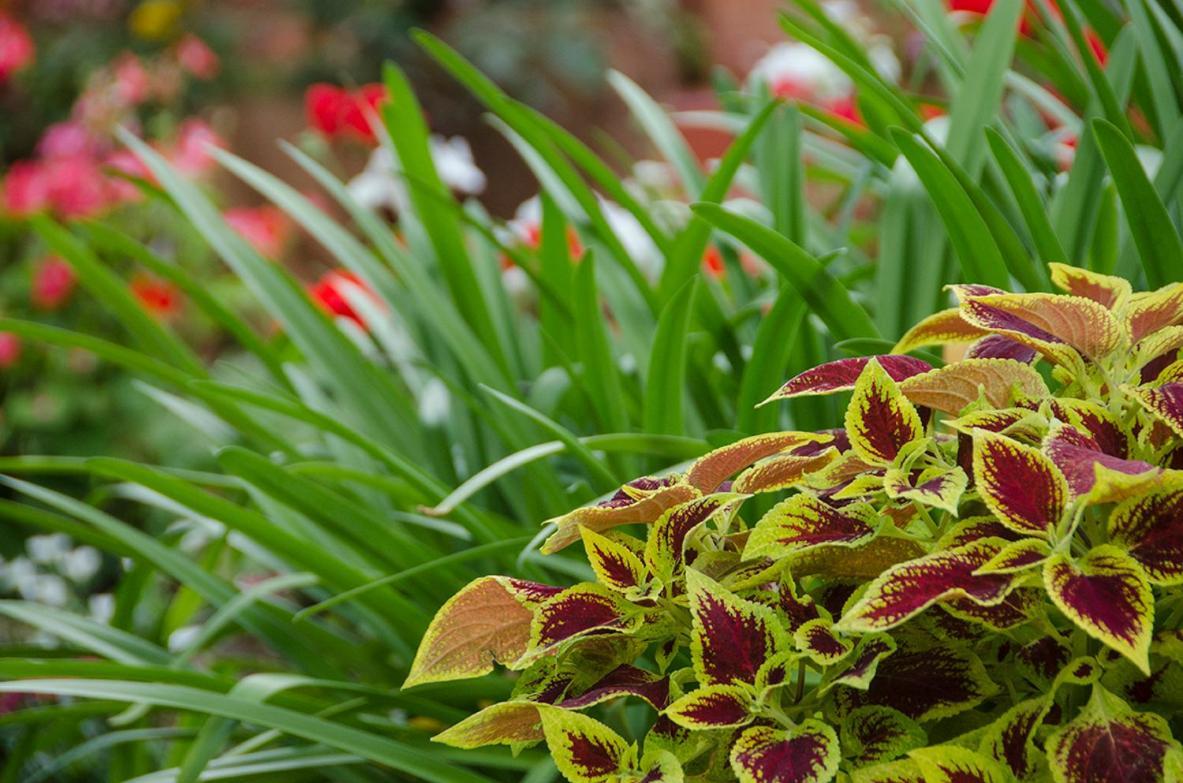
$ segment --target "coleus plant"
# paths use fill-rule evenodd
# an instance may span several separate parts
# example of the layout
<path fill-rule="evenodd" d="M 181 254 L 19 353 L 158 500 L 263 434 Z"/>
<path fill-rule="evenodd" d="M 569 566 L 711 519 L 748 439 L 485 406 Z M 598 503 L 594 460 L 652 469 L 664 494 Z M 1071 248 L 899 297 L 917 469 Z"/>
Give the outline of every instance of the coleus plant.
<path fill-rule="evenodd" d="M 1124 279 L 1052 264 L 1052 279 L 1065 294 L 1009 293 L 982 285 L 953 286 L 959 305 L 916 324 L 889 355 L 835 360 L 791 379 L 769 399 L 851 392 L 843 428 L 824 432 L 777 432 L 750 437 L 706 454 L 680 474 L 635 479 L 607 500 L 556 519 L 547 553 L 581 540 L 597 580 L 563 588 L 498 576 L 477 579 L 442 607 L 426 633 L 406 685 L 487 675 L 497 663 L 519 673 L 511 696 L 444 730 L 435 740 L 462 748 L 504 743 L 519 749 L 545 740 L 559 770 L 571 781 L 693 781 L 907 783 L 929 781 L 1154 781 L 1179 779 L 1183 754 L 1173 734 L 1183 702 L 1183 479 L 1183 282 L 1137 294 Z M 965 356 L 939 367 L 907 354 L 934 345 Z"/>

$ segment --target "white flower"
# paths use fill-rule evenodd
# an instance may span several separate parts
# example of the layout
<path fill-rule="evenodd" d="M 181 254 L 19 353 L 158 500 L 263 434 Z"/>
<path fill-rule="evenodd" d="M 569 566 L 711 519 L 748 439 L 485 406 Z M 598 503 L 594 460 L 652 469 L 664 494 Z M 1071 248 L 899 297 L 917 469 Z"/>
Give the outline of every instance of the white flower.
<path fill-rule="evenodd" d="M 188 625 L 179 628 L 172 632 L 169 637 L 167 643 L 168 650 L 174 653 L 178 653 L 186 650 L 190 648 L 196 640 L 201 631 L 201 626 Z"/>
<path fill-rule="evenodd" d="M 661 271 L 664 260 L 658 247 L 633 214 L 626 209 L 614 203 L 601 198 L 600 205 L 609 226 L 629 256 L 643 274 L 651 280 L 656 280 Z"/>
<path fill-rule="evenodd" d="M 428 426 L 438 426 L 446 420 L 450 407 L 450 393 L 446 385 L 439 379 L 433 377 L 427 381 L 419 395 L 419 415 L 422 422 Z"/>
<path fill-rule="evenodd" d="M 797 42 L 782 42 L 775 45 L 754 65 L 749 74 L 749 84 L 764 83 L 773 94 L 799 97 L 822 101 L 838 99 L 849 95 L 853 89 L 853 83 L 843 71 L 823 55 L 807 45 Z"/>
<path fill-rule="evenodd" d="M 408 204 L 406 187 L 399 174 L 396 160 L 391 150 L 383 146 L 374 150 L 364 170 L 346 185 L 351 195 L 361 206 L 373 209 L 386 207 L 399 212 Z M 477 195 L 485 189 L 486 175 L 476 166 L 468 141 L 458 136 L 447 139 L 438 135 L 432 135 L 429 141 L 432 157 L 441 179 L 446 187 L 455 192 L 466 195 Z"/>
<path fill-rule="evenodd" d="M 113 616 L 114 612 L 115 604 L 113 595 L 106 593 L 92 594 L 88 599 L 88 607 L 91 618 L 97 622 L 104 624 L 108 624 Z"/>
<path fill-rule="evenodd" d="M 26 540 L 26 547 L 30 558 L 33 562 L 46 564 L 58 562 L 69 550 L 71 546 L 70 538 L 64 534 L 55 534 L 31 536 Z"/>
<path fill-rule="evenodd" d="M 61 564 L 61 571 L 65 577 L 76 583 L 82 583 L 88 581 L 97 573 L 102 561 L 101 555 L 97 549 L 89 546 L 81 546 L 66 553 Z"/>
<path fill-rule="evenodd" d="M 29 601 L 54 607 L 62 607 L 68 602 L 70 594 L 69 587 L 64 579 L 54 574 L 39 574 L 35 579 L 27 581 L 21 588 L 22 597 Z"/>

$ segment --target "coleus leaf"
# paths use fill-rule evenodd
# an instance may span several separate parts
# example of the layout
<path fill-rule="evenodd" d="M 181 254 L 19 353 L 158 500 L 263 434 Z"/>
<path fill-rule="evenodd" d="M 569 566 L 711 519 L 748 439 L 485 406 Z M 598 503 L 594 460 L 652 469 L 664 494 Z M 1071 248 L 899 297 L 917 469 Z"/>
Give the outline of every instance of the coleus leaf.
<path fill-rule="evenodd" d="M 1084 297 L 1039 293 L 1000 294 L 971 298 L 962 303 L 961 310 L 965 320 L 983 329 L 1004 334 L 1032 347 L 1054 361 L 1059 360 L 1063 354 L 1056 346 L 1062 344 L 1070 346 L 1086 358 L 1095 359 L 1114 351 L 1121 341 L 1122 329 L 1113 314 L 1105 306 Z"/>
<path fill-rule="evenodd" d="M 651 571 L 666 582 L 682 566 L 686 542 L 690 534 L 713 517 L 729 513 L 745 496 L 735 493 L 717 493 L 695 499 L 669 509 L 653 524 L 645 549 L 645 563 Z"/>
<path fill-rule="evenodd" d="M 1141 565 L 1150 581 L 1162 585 L 1183 585 L 1183 490 L 1173 490 L 1130 499 L 1117 506 L 1110 515 L 1108 524 L 1111 543 L 1123 548 Z"/>
<path fill-rule="evenodd" d="M 755 435 L 711 451 L 694 462 L 686 473 L 685 482 L 705 494 L 716 491 L 723 481 L 760 460 L 781 452 L 808 444 L 824 444 L 832 440 L 831 436 L 818 433 L 789 431 Z"/>
<path fill-rule="evenodd" d="M 571 783 L 613 783 L 618 780 L 629 745 L 625 740 L 605 725 L 588 716 L 555 708 L 544 708 L 540 711 L 543 730 L 551 756 L 559 770 Z"/>
<path fill-rule="evenodd" d="M 978 491 L 982 499 L 1003 524 L 1022 534 L 1047 537 L 1051 535 L 1063 515 L 1069 495 L 1067 483 L 1064 476 L 1051 460 L 1038 450 L 1003 436 L 979 430 L 974 433 L 973 469 Z"/>
<path fill-rule="evenodd" d="M 775 455 L 752 466 L 738 475 L 732 486 L 733 491 L 748 494 L 782 491 L 798 485 L 803 482 L 811 475 L 824 468 L 838 458 L 840 452 L 832 447 L 819 453 L 805 456 L 790 454 Z"/>
<path fill-rule="evenodd" d="M 959 308 L 950 308 L 931 315 L 923 319 L 906 332 L 892 349 L 894 354 L 904 354 L 917 349 L 937 345 L 947 345 L 972 342 L 988 334 L 986 331 L 969 323 L 963 319 Z"/>
<path fill-rule="evenodd" d="M 1006 543 L 991 559 L 977 569 L 976 574 L 1003 574 L 1016 573 L 1030 569 L 1040 565 L 1051 553 L 1051 548 L 1043 539 L 1026 538 L 1018 541 Z"/>
<path fill-rule="evenodd" d="M 834 730 L 819 720 L 809 719 L 788 730 L 759 725 L 745 730 L 732 747 L 730 759 L 732 769 L 740 783 L 826 783 L 836 776 L 840 760 L 839 742 Z"/>
<path fill-rule="evenodd" d="M 557 524 L 556 532 L 550 536 L 541 549 L 542 554 L 552 554 L 579 540 L 581 527 L 600 532 L 622 525 L 653 522 L 666 510 L 676 505 L 690 501 L 699 495 L 698 491 L 675 476 L 662 478 L 644 477 L 630 482 L 622 487 L 610 498 L 596 505 L 575 510 L 549 521 Z"/>
<path fill-rule="evenodd" d="M 634 773 L 623 778 L 621 783 L 683 783 L 685 778 L 681 765 L 676 755 L 666 750 L 656 749 L 646 752 Z"/>
<path fill-rule="evenodd" d="M 777 607 L 787 622 L 788 630 L 793 633 L 804 624 L 821 616 L 821 610 L 810 595 L 799 590 L 797 585 L 791 574 L 785 573 L 782 577 L 777 593 L 778 599 Z"/>
<path fill-rule="evenodd" d="M 543 736 L 538 702 L 524 701 L 509 701 L 490 705 L 433 737 L 432 741 L 457 748 L 470 749 L 493 744 L 504 744 L 521 746 L 542 740 Z"/>
<path fill-rule="evenodd" d="M 1133 387 L 1124 387 L 1125 391 L 1137 400 L 1142 406 L 1170 428 L 1176 436 L 1183 437 L 1183 383 L 1173 382 L 1154 387 L 1147 386 Z"/>
<path fill-rule="evenodd" d="M 984 626 L 995 631 L 1007 631 L 1032 619 L 1033 611 L 1043 600 L 1041 591 L 1031 588 L 1019 587 L 1008 594 L 1001 603 L 985 606 L 968 599 L 952 599 L 942 604 L 942 608 L 954 617 Z"/>
<path fill-rule="evenodd" d="M 1123 308 L 1132 294 L 1132 288 L 1128 281 L 1120 277 L 1098 273 L 1093 271 L 1056 262 L 1048 263 L 1052 283 L 1070 295 L 1087 298 L 1112 311 L 1117 311 Z"/>
<path fill-rule="evenodd" d="M 696 676 L 701 684 L 727 684 L 733 682 L 753 683 L 764 661 L 775 653 L 788 648 L 783 629 L 769 607 L 743 599 L 724 589 L 716 582 L 698 571 L 687 570 L 686 579 L 692 621 L 691 642 L 691 656 Z"/>
<path fill-rule="evenodd" d="M 616 634 L 630 632 L 642 618 L 637 608 L 612 591 L 594 583 L 582 583 L 569 588 L 549 599 L 535 610 L 530 629 L 530 655 L 539 654 L 567 641 L 592 634 Z"/>
<path fill-rule="evenodd" d="M 900 353 L 868 357 L 857 357 L 841 359 L 825 363 L 802 373 L 789 380 L 765 402 L 810 395 L 829 394 L 853 389 L 866 366 L 873 359 L 893 380 L 897 381 L 932 369 L 932 364 Z"/>
<path fill-rule="evenodd" d="M 1027 364 L 1007 358 L 966 359 L 910 378 L 900 384 L 900 388 L 906 397 L 914 403 L 935 409 L 954 416 L 960 415 L 965 408 L 983 397 L 995 408 L 1007 407 L 1018 398 L 1042 399 L 1050 393 L 1041 375 Z"/>
<path fill-rule="evenodd" d="M 838 509 L 811 495 L 798 494 L 774 506 L 751 530 L 744 552 L 744 559 L 753 559 L 760 556 L 769 556 L 776 558 L 799 553 L 816 547 L 827 546 L 853 547 L 871 540 L 876 534 L 876 515 L 869 506 L 853 505 Z"/>
<path fill-rule="evenodd" d="M 816 575 L 835 580 L 864 580 L 876 577 L 894 565 L 917 558 L 925 551 L 918 543 L 910 539 L 892 536 L 879 536 L 861 545 L 850 547 L 828 545 L 814 547 L 792 555 L 792 571 L 801 576 Z"/>
<path fill-rule="evenodd" d="M 851 643 L 839 637 L 834 631 L 831 621 L 825 618 L 818 618 L 806 622 L 794 631 L 794 642 L 797 648 L 818 665 L 827 666 L 833 664 L 845 657 L 851 650 Z"/>
<path fill-rule="evenodd" d="M 1179 748 L 1166 721 L 1156 714 L 1135 712 L 1125 702 L 1099 685 L 1094 685 L 1091 697 L 1084 709 L 1071 721 L 1049 737 L 1046 748 L 1054 779 L 1059 783 L 1093 783 L 1097 781 L 1119 781 L 1123 783 L 1156 783 L 1166 778 L 1165 769 L 1168 753 Z"/>
<path fill-rule="evenodd" d="M 642 586 L 647 580 L 647 571 L 639 556 L 625 544 L 586 528 L 581 528 L 581 534 L 589 563 L 599 582 L 615 590 L 626 593 Z"/>
<path fill-rule="evenodd" d="M 988 726 L 980 741 L 979 752 L 1004 765 L 1018 781 L 1031 780 L 1042 768 L 1043 762 L 1041 753 L 1034 741 L 1037 730 L 1050 710 L 1053 703 L 1049 697 L 1038 697 L 1019 702 Z"/>
<path fill-rule="evenodd" d="M 834 685 L 841 685 L 860 690 L 866 690 L 874 678 L 879 664 L 883 659 L 896 651 L 896 645 L 892 637 L 885 635 L 868 635 L 862 637 L 857 646 L 848 666 L 837 674 L 829 684 Z"/>
<path fill-rule="evenodd" d="M 1137 342 L 1163 328 L 1183 321 L 1183 284 L 1175 283 L 1153 291 L 1139 292 L 1132 295 L 1124 314 L 1133 342 Z"/>
<path fill-rule="evenodd" d="M 997 692 L 998 687 L 990 678 L 980 660 L 970 651 L 951 644 L 937 644 L 932 646 L 899 649 L 878 661 L 876 670 L 865 691 L 843 689 L 839 691 L 840 701 L 850 708 L 871 704 L 889 706 L 919 722 L 952 716 L 973 708 Z"/>
<path fill-rule="evenodd" d="M 1056 465 L 1064 476 L 1073 495 L 1077 496 L 1090 494 L 1098 480 L 1098 466 L 1106 470 L 1138 477 L 1143 482 L 1161 474 L 1163 470 L 1144 461 L 1124 459 L 1106 454 L 1093 437 L 1060 422 L 1053 422 L 1043 446 L 1045 452 Z"/>
<path fill-rule="evenodd" d="M 954 549 L 939 551 L 892 567 L 871 583 L 861 598 L 847 610 L 836 627 L 847 632 L 862 632 L 887 630 L 908 620 L 939 601 L 950 598 L 966 598 L 985 605 L 1000 603 L 1014 586 L 1013 576 L 1002 574 L 977 574 L 978 569 L 993 558 L 1000 550 L 1003 543 L 1000 539 L 982 539 Z"/>
<path fill-rule="evenodd" d="M 852 783 L 925 783 L 925 779 L 918 765 L 910 759 L 906 759 L 854 770 L 851 777 Z"/>
<path fill-rule="evenodd" d="M 1038 352 L 1026 345 L 1004 335 L 996 334 L 989 334 L 971 344 L 965 354 L 965 359 L 999 359 L 1012 360 L 1028 365 L 1034 362 L 1039 356 Z"/>
<path fill-rule="evenodd" d="M 443 605 L 429 624 L 403 687 L 479 676 L 491 672 L 495 663 L 516 667 L 527 651 L 534 606 L 559 592 L 560 588 L 498 576 L 476 578 Z"/>
<path fill-rule="evenodd" d="M 903 446 L 922 437 L 924 430 L 920 417 L 910 401 L 902 394 L 899 387 L 886 370 L 876 360 L 869 360 L 856 381 L 845 417 L 845 427 L 854 453 L 868 463 L 881 465 L 893 462 Z"/>
<path fill-rule="evenodd" d="M 919 471 L 906 471 L 894 468 L 888 470 L 884 475 L 883 486 L 889 498 L 911 500 L 926 506 L 942 509 L 956 516 L 960 500 L 968 486 L 968 476 L 959 466 L 950 469 L 934 467 Z"/>
<path fill-rule="evenodd" d="M 885 706 L 871 705 L 858 708 L 846 715 L 842 722 L 840 735 L 842 751 L 847 760 L 854 766 L 862 766 L 890 761 L 914 749 L 922 747 L 927 743 L 927 734 L 917 723 L 897 710 Z"/>
<path fill-rule="evenodd" d="M 665 714 L 678 725 L 694 730 L 726 728 L 741 726 L 751 722 L 755 716 L 753 709 L 755 694 L 750 686 L 742 684 L 710 685 L 698 688 L 676 700 L 666 709 Z"/>
<path fill-rule="evenodd" d="M 1009 777 L 1000 764 L 992 759 L 967 748 L 951 745 L 943 745 L 914 750 L 908 754 L 918 767 L 926 783 L 1009 783 Z"/>
<path fill-rule="evenodd" d="M 610 700 L 626 696 L 634 696 L 646 702 L 655 709 L 660 710 L 667 706 L 669 695 L 669 682 L 667 678 L 628 664 L 622 664 L 602 677 L 580 694 L 568 697 L 558 702 L 558 706 L 568 709 L 581 709 Z"/>
<path fill-rule="evenodd" d="M 1107 544 L 1096 547 L 1076 562 L 1060 552 L 1044 562 L 1043 577 L 1045 588 L 1055 604 L 1067 617 L 1088 634 L 1125 656 L 1145 673 L 1149 671 L 1148 654 L 1153 624 L 1154 600 L 1145 571 L 1140 564 L 1120 548 Z"/>

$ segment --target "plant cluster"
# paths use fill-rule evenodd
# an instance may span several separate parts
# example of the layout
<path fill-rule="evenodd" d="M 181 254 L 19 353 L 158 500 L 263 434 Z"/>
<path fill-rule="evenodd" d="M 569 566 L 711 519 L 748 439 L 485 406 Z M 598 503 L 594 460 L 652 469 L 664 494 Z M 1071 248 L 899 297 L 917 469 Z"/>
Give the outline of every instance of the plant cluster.
<path fill-rule="evenodd" d="M 860 783 L 959 781 L 1159 781 L 1180 775 L 1183 755 L 1171 729 L 1180 714 L 1183 553 L 1183 379 L 1183 283 L 1136 295 L 1124 279 L 1054 264 L 1051 278 L 1065 294 L 1013 294 L 983 285 L 953 286 L 961 305 L 927 318 L 906 334 L 891 354 L 831 361 L 790 379 L 769 401 L 850 391 L 843 429 L 754 435 L 708 453 L 683 472 L 634 479 L 609 499 L 559 517 L 544 552 L 581 542 L 597 579 L 562 588 L 502 576 L 477 579 L 443 606 L 425 636 L 406 685 L 482 675 L 498 663 L 520 672 L 512 696 L 447 729 L 435 740 L 466 749 L 497 742 L 523 748 L 544 739 L 560 770 L 572 782 L 703 780 L 823 783 L 839 776 Z M 583 713 L 584 709 L 621 699 L 649 705 L 644 719 L 618 710 L 619 732 Z M 935 367 L 907 351 L 968 343 L 964 358 Z"/>

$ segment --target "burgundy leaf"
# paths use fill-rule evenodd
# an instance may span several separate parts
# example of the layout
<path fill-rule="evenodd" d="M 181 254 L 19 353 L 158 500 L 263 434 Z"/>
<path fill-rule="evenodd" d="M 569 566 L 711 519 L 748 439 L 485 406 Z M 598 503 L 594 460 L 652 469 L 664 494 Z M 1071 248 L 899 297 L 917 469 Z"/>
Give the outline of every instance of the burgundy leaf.
<path fill-rule="evenodd" d="M 890 354 L 873 357 L 858 357 L 841 359 L 825 363 L 802 373 L 787 381 L 768 401 L 800 396 L 826 394 L 853 389 L 858 378 L 871 358 L 876 359 L 890 377 L 896 381 L 933 369 L 929 363 L 910 356 L 898 354 Z"/>

